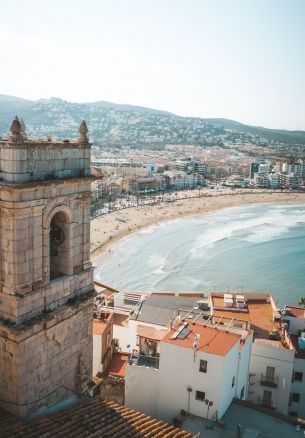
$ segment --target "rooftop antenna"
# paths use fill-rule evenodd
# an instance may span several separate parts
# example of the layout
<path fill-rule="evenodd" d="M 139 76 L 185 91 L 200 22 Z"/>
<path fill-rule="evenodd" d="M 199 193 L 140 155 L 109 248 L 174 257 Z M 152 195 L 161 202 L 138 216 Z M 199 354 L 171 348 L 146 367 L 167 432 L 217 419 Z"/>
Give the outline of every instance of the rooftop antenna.
<path fill-rule="evenodd" d="M 198 348 L 200 338 L 200 334 L 195 334 L 194 336 L 194 340 L 193 347 L 195 350 Z"/>
<path fill-rule="evenodd" d="M 201 334 L 195 334 L 194 337 L 193 350 L 194 348 L 194 362 L 195 364 L 196 353 L 199 345 L 200 335 Z"/>

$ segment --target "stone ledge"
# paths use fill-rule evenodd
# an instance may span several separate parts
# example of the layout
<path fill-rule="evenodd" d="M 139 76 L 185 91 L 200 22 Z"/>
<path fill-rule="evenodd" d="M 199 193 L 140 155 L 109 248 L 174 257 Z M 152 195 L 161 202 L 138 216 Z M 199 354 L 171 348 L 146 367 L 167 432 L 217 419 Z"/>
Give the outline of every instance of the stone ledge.
<path fill-rule="evenodd" d="M 3 321 L 0 321 L 0 337 L 15 342 L 20 342 L 44 330 L 47 330 L 61 322 L 84 310 L 89 307 L 93 308 L 93 300 L 96 294 L 95 290 L 93 290 L 88 293 L 77 297 L 69 302 L 67 302 L 53 311 L 45 313 L 20 324 L 10 324 L 6 325 Z M 93 318 L 93 312 L 92 314 L 92 320 Z"/>
<path fill-rule="evenodd" d="M 38 188 L 38 186 L 47 186 L 52 185 L 59 186 L 65 184 L 81 182 L 93 182 L 100 179 L 105 178 L 101 176 L 86 175 L 84 176 L 80 176 L 70 177 L 62 179 L 38 180 L 29 182 L 19 183 L 12 182 L 0 181 L 0 188 L 9 189 L 14 189 L 20 190 L 28 188 Z"/>
<path fill-rule="evenodd" d="M 40 148 L 41 146 L 47 149 L 58 149 L 56 148 L 65 149 L 90 149 L 92 144 L 91 142 L 86 143 L 82 143 L 74 141 L 68 141 L 56 142 L 45 140 L 25 140 L 19 143 L 15 143 L 8 140 L 10 139 L 0 139 L 0 147 L 4 147 L 7 149 L 26 149 L 30 147 Z"/>

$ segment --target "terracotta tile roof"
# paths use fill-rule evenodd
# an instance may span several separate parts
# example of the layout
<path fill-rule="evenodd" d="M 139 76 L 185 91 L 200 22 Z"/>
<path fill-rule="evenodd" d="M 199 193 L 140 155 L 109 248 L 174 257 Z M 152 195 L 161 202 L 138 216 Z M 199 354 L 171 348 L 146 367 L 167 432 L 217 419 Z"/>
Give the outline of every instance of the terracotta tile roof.
<path fill-rule="evenodd" d="M 212 354 L 221 355 L 223 356 L 227 354 L 235 344 L 241 342 L 241 336 L 234 333 L 230 333 L 220 329 L 206 326 L 206 327 L 199 323 L 194 323 L 190 322 L 187 327 L 191 331 L 185 339 L 171 339 L 171 337 L 179 327 L 181 327 L 182 323 L 177 324 L 163 339 L 163 342 L 169 343 L 186 348 L 194 349 L 193 345 L 195 338 L 195 334 L 199 334 L 200 336 L 197 350 L 206 352 Z"/>
<path fill-rule="evenodd" d="M 68 438 L 81 438 L 85 437 L 92 438 L 96 437 L 107 438 L 139 438 L 143 437 L 166 438 L 193 438 L 193 435 L 167 423 L 160 421 L 142 413 L 130 409 L 112 402 L 106 402 L 96 397 L 95 399 L 87 400 L 52 414 L 43 416 L 30 421 L 26 421 L 18 418 L 10 414 L 0 417 L 0 438 L 15 438 L 19 437 L 38 438 L 57 438 L 61 437 Z"/>
<path fill-rule="evenodd" d="M 113 355 L 105 372 L 107 374 L 111 375 L 115 377 L 120 377 L 124 378 L 126 374 L 126 369 L 128 362 L 128 353 L 113 353 Z"/>

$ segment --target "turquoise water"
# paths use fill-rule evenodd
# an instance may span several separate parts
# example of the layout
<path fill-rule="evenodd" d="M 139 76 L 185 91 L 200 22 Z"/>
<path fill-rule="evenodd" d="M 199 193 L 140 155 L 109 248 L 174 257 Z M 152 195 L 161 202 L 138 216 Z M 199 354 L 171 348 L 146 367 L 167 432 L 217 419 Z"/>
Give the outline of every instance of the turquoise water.
<path fill-rule="evenodd" d="M 211 290 L 230 291 L 236 290 L 247 291 L 271 291 L 281 307 L 284 303 L 297 304 L 300 297 L 305 295 L 305 204 L 286 203 L 284 204 L 262 204 L 231 208 L 196 217 L 180 219 L 151 227 L 125 238 L 96 260 L 95 278 L 116 288 L 127 290 L 149 290 L 195 291 L 207 292 Z"/>

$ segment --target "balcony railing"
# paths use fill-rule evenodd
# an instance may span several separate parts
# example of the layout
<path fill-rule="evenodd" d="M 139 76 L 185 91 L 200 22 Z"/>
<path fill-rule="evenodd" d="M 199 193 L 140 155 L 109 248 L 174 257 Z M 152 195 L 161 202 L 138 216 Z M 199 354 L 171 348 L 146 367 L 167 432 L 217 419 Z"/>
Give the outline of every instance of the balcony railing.
<path fill-rule="evenodd" d="M 272 409 L 276 409 L 275 401 L 271 400 L 272 401 L 268 400 L 263 400 L 265 399 L 258 398 L 258 404 L 259 404 L 268 408 Z"/>
<path fill-rule="evenodd" d="M 261 375 L 260 382 L 262 386 L 264 386 L 276 388 L 278 384 L 278 377 L 263 376 L 265 375 L 261 374 Z"/>
<path fill-rule="evenodd" d="M 159 369 L 159 358 L 157 357 L 141 355 L 137 356 L 129 356 L 128 363 L 130 365 L 134 365 Z"/>

